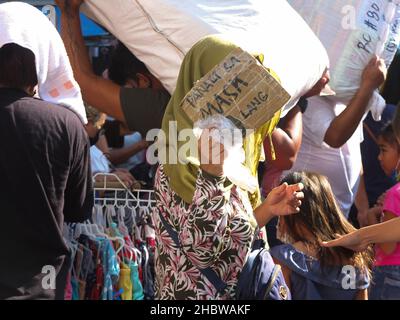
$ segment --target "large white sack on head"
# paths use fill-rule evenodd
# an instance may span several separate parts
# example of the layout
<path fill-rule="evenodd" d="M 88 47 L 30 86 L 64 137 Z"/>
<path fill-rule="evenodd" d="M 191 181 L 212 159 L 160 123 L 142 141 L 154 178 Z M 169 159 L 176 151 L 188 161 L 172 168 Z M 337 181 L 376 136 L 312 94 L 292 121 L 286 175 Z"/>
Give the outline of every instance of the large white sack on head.
<path fill-rule="evenodd" d="M 374 54 L 376 54 L 385 60 L 388 67 L 393 59 L 400 41 L 400 0 L 312 0 L 288 0 L 315 32 L 328 51 L 331 65 L 331 88 L 336 92 L 338 101 L 347 104 L 360 86 L 362 71 Z M 370 103 L 370 107 L 375 119 L 379 120 L 385 106 L 385 101 L 376 91 Z"/>
<path fill-rule="evenodd" d="M 86 114 L 81 94 L 80 87 L 74 79 L 72 68 L 69 61 L 64 44 L 58 32 L 46 16 L 34 7 L 28 4 L 20 2 L 9 2 L 0 4 L 0 47 L 8 43 L 16 43 L 33 51 L 36 58 L 36 64 L 38 75 L 38 89 L 40 98 L 46 101 L 66 106 L 73 111 L 79 116 L 83 123 L 87 123 Z"/>
<path fill-rule="evenodd" d="M 277 73 L 284 87 L 292 97 L 285 109 L 292 107 L 302 95 L 308 91 L 321 77 L 329 63 L 326 51 L 320 42 L 304 21 L 288 4 L 286 0 L 183 0 L 86 0 L 83 9 L 86 14 L 100 23 L 124 43 L 139 59 L 143 61 L 152 73 L 158 77 L 170 93 L 174 91 L 181 63 L 185 55 L 195 43 L 206 35 L 219 34 L 250 52 L 262 52 L 265 56 L 265 64 Z"/>

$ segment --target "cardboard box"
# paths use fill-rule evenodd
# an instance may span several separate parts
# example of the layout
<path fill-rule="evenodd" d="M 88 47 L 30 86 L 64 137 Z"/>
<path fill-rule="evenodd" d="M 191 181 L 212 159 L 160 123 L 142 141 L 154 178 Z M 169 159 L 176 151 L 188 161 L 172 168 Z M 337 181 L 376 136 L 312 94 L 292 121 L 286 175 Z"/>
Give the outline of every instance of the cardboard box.
<path fill-rule="evenodd" d="M 291 97 L 287 92 L 271 74 L 253 56 L 239 48 L 237 48 L 230 54 L 218 65 L 213 68 L 208 74 L 198 81 L 189 93 L 184 98 L 181 105 L 184 111 L 194 123 L 199 120 L 205 119 L 210 116 L 217 114 L 221 114 L 232 120 L 239 129 L 257 129 L 273 118 L 274 114 L 287 104 Z"/>

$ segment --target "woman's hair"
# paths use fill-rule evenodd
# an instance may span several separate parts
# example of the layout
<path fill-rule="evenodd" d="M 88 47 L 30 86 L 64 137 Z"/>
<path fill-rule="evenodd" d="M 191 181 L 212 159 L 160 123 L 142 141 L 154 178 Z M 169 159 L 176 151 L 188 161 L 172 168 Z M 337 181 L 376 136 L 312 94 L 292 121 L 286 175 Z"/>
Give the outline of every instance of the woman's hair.
<path fill-rule="evenodd" d="M 125 45 L 119 42 L 113 53 L 111 57 L 111 62 L 108 71 L 108 75 L 109 79 L 120 86 L 124 86 L 129 79 L 137 80 L 137 73 L 144 74 L 149 74 L 147 67 L 132 53 L 129 50 Z"/>
<path fill-rule="evenodd" d="M 286 182 L 290 185 L 300 183 L 304 185 L 304 193 L 305 197 L 299 213 L 293 215 L 281 217 L 284 223 L 284 233 L 293 243 L 300 242 L 313 245 L 318 250 L 317 257 L 321 264 L 322 268 L 331 265 L 342 265 L 350 262 L 354 266 L 362 270 L 366 268 L 370 272 L 373 260 L 372 261 L 373 252 L 371 248 L 362 253 L 356 253 L 351 250 L 342 247 L 328 248 L 321 247 L 320 243 L 324 241 L 335 240 L 335 234 L 344 235 L 352 232 L 356 230 L 347 220 L 340 210 L 333 193 L 330 185 L 326 177 L 315 173 L 303 172 L 295 172 L 290 174 L 283 179 L 282 183 Z M 305 233 L 311 236 L 312 240 L 307 237 Z"/>
<path fill-rule="evenodd" d="M 0 84 L 9 88 L 22 89 L 30 87 L 35 87 L 38 83 L 35 55 L 31 50 L 14 43 L 8 43 L 0 48 Z"/>

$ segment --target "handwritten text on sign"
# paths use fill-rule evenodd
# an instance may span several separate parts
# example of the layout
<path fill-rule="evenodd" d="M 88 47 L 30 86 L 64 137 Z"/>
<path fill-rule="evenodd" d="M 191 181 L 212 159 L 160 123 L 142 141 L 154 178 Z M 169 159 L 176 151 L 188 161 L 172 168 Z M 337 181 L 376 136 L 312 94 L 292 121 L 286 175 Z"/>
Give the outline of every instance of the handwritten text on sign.
<path fill-rule="evenodd" d="M 273 76 L 262 66 L 257 61 L 253 56 L 239 48 L 237 48 L 203 78 L 199 80 L 182 101 L 182 108 L 193 122 L 203 119 L 216 114 L 221 114 L 248 129 L 257 129 L 267 122 L 290 100 L 290 96 Z"/>
<path fill-rule="evenodd" d="M 370 6 L 367 9 L 364 19 L 364 24 L 366 28 L 362 34 L 362 39 L 359 40 L 357 46 L 358 48 L 363 50 L 369 54 L 372 54 L 374 50 L 372 46 L 375 45 L 376 39 L 380 39 L 382 26 L 385 26 L 385 24 L 390 24 L 390 31 L 385 39 L 381 39 L 382 40 L 386 41 L 385 48 L 389 53 L 395 53 L 397 50 L 397 46 L 398 40 L 396 39 L 398 35 L 399 29 L 399 25 L 400 21 L 398 19 L 391 21 L 386 21 L 386 13 L 382 9 L 378 3 L 372 2 Z M 388 1 L 392 5 L 391 10 L 386 9 L 389 11 L 394 10 L 398 10 L 395 4 Z"/>

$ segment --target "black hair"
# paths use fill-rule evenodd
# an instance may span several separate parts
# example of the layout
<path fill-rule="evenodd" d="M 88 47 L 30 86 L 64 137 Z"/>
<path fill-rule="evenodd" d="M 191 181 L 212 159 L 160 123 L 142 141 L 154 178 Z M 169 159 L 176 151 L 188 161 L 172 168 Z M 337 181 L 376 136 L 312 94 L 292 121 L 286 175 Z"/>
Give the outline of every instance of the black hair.
<path fill-rule="evenodd" d="M 0 84 L 9 88 L 24 89 L 28 87 L 35 87 L 38 83 L 35 54 L 29 49 L 21 46 L 15 43 L 10 43 L 3 45 L 0 49 Z"/>
<path fill-rule="evenodd" d="M 149 72 L 146 66 L 132 53 L 129 50 L 123 43 L 119 42 L 113 53 L 111 57 L 111 61 L 108 72 L 109 79 L 115 83 L 121 86 L 125 85 L 129 79 L 137 80 L 137 73 L 148 75 Z"/>
<path fill-rule="evenodd" d="M 304 185 L 303 193 L 304 197 L 299 213 L 292 215 L 279 217 L 285 223 L 282 231 L 282 224 L 278 227 L 281 234 L 286 234 L 292 243 L 301 242 L 314 246 L 317 250 L 317 257 L 321 264 L 321 267 L 324 272 L 328 270 L 326 267 L 334 265 L 343 264 L 350 260 L 353 265 L 361 269 L 371 269 L 373 260 L 373 252 L 371 248 L 361 253 L 356 253 L 349 249 L 340 247 L 330 248 L 325 248 L 320 246 L 321 242 L 335 240 L 335 234 L 344 235 L 354 232 L 356 230 L 345 217 L 341 211 L 338 205 L 327 177 L 311 172 L 292 172 L 281 181 L 290 185 L 300 183 Z M 306 231 L 312 236 L 307 238 Z"/>
<path fill-rule="evenodd" d="M 391 122 L 390 122 L 385 125 L 384 126 L 380 132 L 379 135 L 383 140 L 391 145 L 394 145 L 398 147 L 398 148 L 400 147 L 397 141 L 393 126 Z"/>

